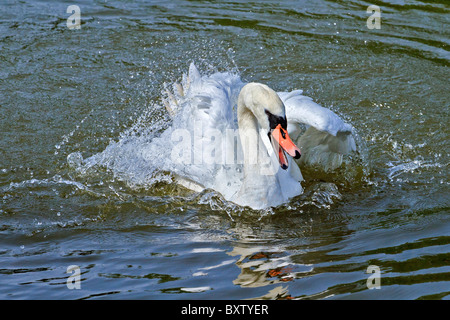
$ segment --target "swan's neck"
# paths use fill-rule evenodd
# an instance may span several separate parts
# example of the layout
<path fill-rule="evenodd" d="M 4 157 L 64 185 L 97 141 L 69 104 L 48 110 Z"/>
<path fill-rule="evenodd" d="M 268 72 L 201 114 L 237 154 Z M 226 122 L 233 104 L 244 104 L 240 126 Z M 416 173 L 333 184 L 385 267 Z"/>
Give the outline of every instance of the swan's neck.
<path fill-rule="evenodd" d="M 241 205 L 248 205 L 256 209 L 271 206 L 275 206 L 283 202 L 285 198 L 282 192 L 282 188 L 278 179 L 278 171 L 281 171 L 276 155 L 268 150 L 272 150 L 268 135 L 269 121 L 264 118 L 266 115 L 263 110 L 261 101 L 257 100 L 263 99 L 254 92 L 245 91 L 241 93 L 238 100 L 238 116 L 239 134 L 244 160 L 244 175 L 241 188 L 234 201 Z M 283 172 L 288 175 L 289 173 Z"/>
<path fill-rule="evenodd" d="M 244 158 L 244 168 L 250 169 L 252 168 L 256 168 L 258 164 L 258 155 L 260 146 L 259 127 L 258 122 L 256 118 L 250 110 L 244 106 L 241 107 L 238 118 L 239 132 Z"/>
<path fill-rule="evenodd" d="M 267 180 L 274 179 L 275 172 L 269 151 L 270 143 L 267 134 L 262 131 L 257 119 L 251 110 L 242 104 L 238 106 L 238 117 L 239 133 L 244 159 L 244 182 L 251 180 L 253 181 L 250 183 L 266 187 Z M 264 141 L 265 138 L 268 141 Z"/>
<path fill-rule="evenodd" d="M 240 205 L 247 205 L 257 209 L 265 207 L 269 205 L 268 193 L 274 183 L 274 176 L 263 175 L 261 164 L 261 159 L 264 159 L 263 155 L 263 151 L 267 154 L 267 150 L 260 150 L 264 147 L 259 134 L 259 125 L 257 119 L 250 110 L 245 108 L 238 113 L 239 135 L 244 158 L 244 162 L 243 179 L 242 184 L 236 199 L 233 199 Z"/>
<path fill-rule="evenodd" d="M 239 128 L 239 132 L 244 158 L 244 168 L 251 169 L 261 167 L 270 159 L 266 143 L 270 143 L 267 135 L 270 125 L 267 114 L 265 111 L 268 106 L 277 105 L 276 99 L 279 99 L 276 93 L 265 85 L 254 83 L 250 83 L 242 88 L 238 98 L 238 106 L 237 115 Z M 281 106 L 284 108 L 280 99 Z M 265 130 L 265 133 L 259 130 Z"/>

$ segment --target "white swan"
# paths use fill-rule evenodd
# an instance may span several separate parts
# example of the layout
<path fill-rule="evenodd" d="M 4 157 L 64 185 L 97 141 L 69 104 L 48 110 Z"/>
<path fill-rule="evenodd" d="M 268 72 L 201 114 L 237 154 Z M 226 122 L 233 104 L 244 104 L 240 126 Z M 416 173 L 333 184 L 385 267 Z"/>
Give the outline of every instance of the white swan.
<path fill-rule="evenodd" d="M 174 94 L 168 89 L 165 105 L 174 118 L 172 128 L 181 128 L 188 131 L 181 137 L 189 142 L 182 147 L 192 147 L 192 157 L 188 156 L 191 161 L 174 164 L 173 171 L 177 178 L 177 182 L 188 188 L 198 191 L 208 188 L 214 189 L 223 195 L 225 199 L 240 205 L 258 209 L 277 206 L 302 193 L 303 189 L 300 183 L 303 179 L 297 163 L 290 158 L 299 159 L 307 164 L 320 165 L 326 169 L 334 169 L 342 163 L 342 155 L 355 149 L 351 126 L 345 123 L 333 112 L 320 106 L 307 97 L 301 95 L 301 90 L 277 93 L 264 84 L 254 83 L 244 84 L 237 75 L 226 73 L 218 73 L 202 77 L 193 63 L 189 67 L 189 76 L 184 76 L 182 84 L 174 84 Z M 301 136 L 300 124 L 304 124 L 308 130 Z M 302 151 L 291 141 L 290 134 Z M 191 135 L 192 139 L 187 139 L 186 135 Z M 209 158 L 214 153 L 214 161 Z M 209 159 L 202 158 L 206 153 Z M 241 155 L 244 161 L 239 161 Z"/>

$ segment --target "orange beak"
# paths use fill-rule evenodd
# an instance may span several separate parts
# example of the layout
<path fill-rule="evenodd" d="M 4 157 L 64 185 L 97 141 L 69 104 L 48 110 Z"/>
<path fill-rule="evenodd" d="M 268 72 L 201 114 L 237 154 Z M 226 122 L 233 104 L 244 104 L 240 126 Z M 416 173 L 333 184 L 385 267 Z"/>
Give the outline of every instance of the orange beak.
<path fill-rule="evenodd" d="M 286 130 L 282 127 L 279 123 L 271 133 L 273 139 L 271 139 L 272 145 L 276 154 L 278 155 L 279 162 L 282 169 L 286 170 L 288 167 L 288 161 L 286 157 L 285 152 L 286 152 L 295 159 L 300 159 L 301 155 L 300 149 L 293 143 L 288 134 Z"/>

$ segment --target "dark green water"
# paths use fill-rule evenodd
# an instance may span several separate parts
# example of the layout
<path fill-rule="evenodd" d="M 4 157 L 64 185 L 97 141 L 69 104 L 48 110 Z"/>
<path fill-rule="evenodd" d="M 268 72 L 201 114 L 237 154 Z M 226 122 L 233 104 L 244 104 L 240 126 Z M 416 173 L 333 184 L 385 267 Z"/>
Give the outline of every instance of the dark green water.
<path fill-rule="evenodd" d="M 450 8 L 446 1 L 121 1 L 4 1 L 0 7 L 0 299 L 211 299 L 286 298 L 339 299 L 446 299 L 450 298 L 449 117 Z M 339 114 L 356 128 L 358 151 L 356 165 L 349 165 L 331 175 L 304 169 L 305 195 L 265 214 L 232 209 L 213 192 L 193 193 L 171 184 L 169 175 L 148 176 L 144 164 L 121 158 L 125 141 L 149 143 L 170 121 L 160 98 L 165 83 L 177 81 L 193 60 L 204 73 L 219 71 L 238 72 L 245 81 L 261 81 L 279 91 L 303 89 L 304 93 Z M 381 8 L 381 29 L 368 29 L 366 8 L 373 3 Z M 75 4 L 81 9 L 81 30 L 68 29 L 66 7 Z M 80 290 L 67 289 L 68 266 L 77 264 L 81 272 Z M 380 289 L 368 289 L 366 271 L 371 264 L 380 267 Z M 77 166 L 78 154 L 85 160 L 100 157 L 102 161 L 88 167 Z"/>

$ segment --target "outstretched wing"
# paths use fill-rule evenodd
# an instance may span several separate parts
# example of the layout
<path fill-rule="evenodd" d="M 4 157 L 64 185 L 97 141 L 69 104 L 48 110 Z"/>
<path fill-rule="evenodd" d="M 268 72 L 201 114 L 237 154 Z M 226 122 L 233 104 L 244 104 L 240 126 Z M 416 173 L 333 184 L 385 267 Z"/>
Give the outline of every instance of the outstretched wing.
<path fill-rule="evenodd" d="M 235 140 L 237 132 L 237 121 L 235 109 L 238 95 L 243 84 L 239 76 L 228 73 L 215 73 L 211 75 L 202 75 L 192 62 L 188 74 L 183 76 L 181 83 L 175 83 L 172 88 L 168 87 L 164 93 L 163 100 L 167 109 L 172 116 L 175 128 L 185 129 L 187 136 L 185 140 L 189 141 L 190 151 L 189 163 L 183 163 L 179 166 L 170 168 L 177 176 L 177 181 L 185 187 L 198 191 L 208 188 L 214 189 L 228 199 L 239 190 L 242 164 L 234 162 Z"/>
<path fill-rule="evenodd" d="M 340 166 L 344 155 L 356 150 L 352 126 L 346 123 L 334 112 L 321 106 L 308 97 L 301 94 L 302 90 L 297 90 L 290 92 L 284 92 L 278 93 L 284 104 L 285 104 L 289 135 L 291 136 L 300 148 L 303 153 L 299 163 L 322 167 L 326 171 L 335 169 Z M 301 135 L 301 124 L 305 125 L 306 131 Z"/>
<path fill-rule="evenodd" d="M 188 75 L 184 74 L 181 83 L 176 83 L 172 85 L 173 88 L 166 87 L 164 94 L 163 100 L 167 109 L 172 116 L 182 111 L 188 112 L 191 121 L 195 121 L 196 125 L 201 124 L 206 128 L 224 130 L 227 128 L 236 128 L 237 124 L 236 113 L 234 109 L 237 102 L 237 98 L 241 88 L 244 85 L 240 79 L 239 76 L 227 73 L 218 73 L 202 76 L 196 67 L 194 63 L 191 62 Z"/>

